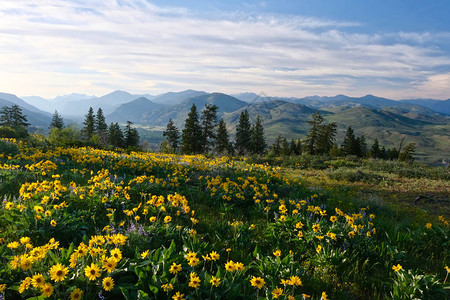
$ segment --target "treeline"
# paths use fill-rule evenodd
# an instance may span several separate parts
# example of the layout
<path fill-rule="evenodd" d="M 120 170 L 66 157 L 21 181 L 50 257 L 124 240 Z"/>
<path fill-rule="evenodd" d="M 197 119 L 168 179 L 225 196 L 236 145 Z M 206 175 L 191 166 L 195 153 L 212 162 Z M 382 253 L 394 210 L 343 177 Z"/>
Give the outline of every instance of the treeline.
<path fill-rule="evenodd" d="M 318 155 L 329 155 L 333 157 L 350 156 L 354 156 L 364 158 L 373 158 L 391 160 L 410 161 L 414 160 L 413 155 L 415 152 L 415 143 L 410 143 L 402 148 L 403 138 L 400 142 L 398 149 L 394 147 L 388 148 L 380 145 L 377 138 L 369 148 L 366 142 L 364 135 L 356 136 L 352 128 L 348 127 L 345 136 L 340 146 L 336 143 L 337 125 L 335 122 L 329 124 L 325 124 L 323 119 L 317 111 L 312 117 L 312 121 L 307 122 L 312 125 L 305 139 L 292 139 L 289 143 L 287 139 L 279 135 L 269 150 L 268 156 L 299 155 L 303 154 Z"/>
<path fill-rule="evenodd" d="M 230 141 L 226 123 L 223 119 L 218 120 L 217 112 L 218 108 L 216 105 L 206 104 L 203 110 L 199 113 L 195 104 L 193 104 L 185 122 L 184 128 L 181 132 L 170 119 L 163 134 L 165 138 L 161 146 L 161 151 L 168 153 L 197 154 L 202 154 L 206 153 L 224 155 L 234 155 L 261 154 L 265 153 L 267 146 L 263 126 L 259 115 L 254 124 L 251 123 L 247 109 L 241 113 L 236 130 L 236 137 L 234 143 Z"/>
<path fill-rule="evenodd" d="M 99 108 L 96 114 L 91 106 L 86 114 L 81 130 L 76 124 L 70 124 L 66 126 L 63 119 L 56 110 L 52 117 L 49 127 L 50 132 L 45 141 L 54 146 L 79 146 L 108 147 L 132 149 L 139 149 L 140 138 L 136 129 L 132 127 L 132 122 L 128 121 L 123 131 L 118 123 L 112 123 L 108 126 L 101 108 Z M 28 131 L 29 122 L 18 105 L 14 105 L 11 107 L 3 107 L 0 111 L 0 137 L 7 138 L 25 138 L 29 136 Z"/>

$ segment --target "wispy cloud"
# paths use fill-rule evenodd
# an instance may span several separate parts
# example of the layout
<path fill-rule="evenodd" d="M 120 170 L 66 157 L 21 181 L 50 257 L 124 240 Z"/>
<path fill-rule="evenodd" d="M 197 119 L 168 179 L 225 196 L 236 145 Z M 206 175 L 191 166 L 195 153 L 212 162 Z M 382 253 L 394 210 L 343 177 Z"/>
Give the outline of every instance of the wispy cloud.
<path fill-rule="evenodd" d="M 124 89 L 134 92 L 157 93 L 188 88 L 222 92 L 262 91 L 270 95 L 303 96 L 313 94 L 331 95 L 341 93 L 356 95 L 371 93 L 383 96 L 400 98 L 417 97 L 449 97 L 450 85 L 440 86 L 448 76 L 450 68 L 450 54 L 439 47 L 439 38 L 449 33 L 394 33 L 364 34 L 362 24 L 276 14 L 257 15 L 245 12 L 202 14 L 181 7 L 162 8 L 143 0 L 123 1 L 103 0 L 55 1 L 51 3 L 34 0 L 11 1 L 5 0 L 0 7 L 0 90 L 22 94 L 36 94 L 47 96 L 72 92 L 102 94 L 114 89 Z M 411 88 L 411 81 L 420 83 Z"/>

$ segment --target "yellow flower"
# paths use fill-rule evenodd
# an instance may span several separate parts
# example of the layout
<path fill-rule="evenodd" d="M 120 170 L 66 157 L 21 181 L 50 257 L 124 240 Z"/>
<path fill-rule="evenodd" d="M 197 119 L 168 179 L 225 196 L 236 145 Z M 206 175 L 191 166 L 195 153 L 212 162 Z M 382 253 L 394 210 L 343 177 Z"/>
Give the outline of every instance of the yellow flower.
<path fill-rule="evenodd" d="M 234 269 L 237 271 L 241 271 L 245 269 L 244 264 L 240 262 L 236 262 L 235 264 L 234 262 Z"/>
<path fill-rule="evenodd" d="M 431 229 L 432 225 L 431 223 L 427 223 L 426 226 L 427 229 Z"/>
<path fill-rule="evenodd" d="M 318 245 L 316 249 L 317 254 L 318 253 L 322 250 L 322 246 L 320 245 Z"/>
<path fill-rule="evenodd" d="M 200 260 L 196 257 L 194 257 L 188 260 L 188 265 L 192 267 L 193 267 L 197 265 L 198 265 L 199 261 Z"/>
<path fill-rule="evenodd" d="M 164 219 L 164 223 L 168 223 L 171 222 L 172 218 L 171 216 L 166 216 Z"/>
<path fill-rule="evenodd" d="M 60 263 L 56 264 L 57 265 L 52 266 L 49 272 L 50 274 L 50 278 L 56 282 L 60 281 L 64 281 L 64 280 L 66 276 L 69 271 L 67 267 L 66 267 Z"/>
<path fill-rule="evenodd" d="M 170 283 L 166 284 L 164 284 L 160 287 L 166 292 L 167 292 L 171 290 L 173 290 L 173 285 Z"/>
<path fill-rule="evenodd" d="M 30 287 L 31 282 L 32 278 L 30 277 L 26 277 L 22 282 L 19 287 L 19 293 L 22 293 Z"/>
<path fill-rule="evenodd" d="M 301 279 L 297 276 L 291 276 L 289 280 L 290 284 L 290 285 L 301 286 L 302 284 L 302 283 Z"/>
<path fill-rule="evenodd" d="M 169 269 L 169 272 L 173 274 L 176 274 L 182 270 L 181 264 L 178 264 L 178 265 L 174 262 Z"/>
<path fill-rule="evenodd" d="M 92 281 L 97 279 L 97 278 L 101 276 L 100 269 L 96 264 L 92 263 L 90 264 L 92 265 L 85 267 L 85 275 L 88 279 Z"/>
<path fill-rule="evenodd" d="M 53 218 L 50 223 L 51 226 L 55 227 L 57 224 L 57 223 Z"/>
<path fill-rule="evenodd" d="M 148 256 L 149 250 L 147 250 L 143 252 L 142 251 L 141 256 L 142 258 L 146 258 Z"/>
<path fill-rule="evenodd" d="M 9 243 L 8 242 L 7 247 L 11 249 L 15 249 L 19 247 L 21 245 L 16 241 L 14 241 Z"/>
<path fill-rule="evenodd" d="M 28 256 L 25 254 L 20 257 L 20 267 L 25 271 L 31 269 L 33 262 L 33 261 L 32 257 Z"/>
<path fill-rule="evenodd" d="M 232 261 L 228 261 L 225 265 L 225 267 L 226 271 L 233 272 L 231 271 L 235 271 L 235 266 L 233 261 L 231 260 Z"/>
<path fill-rule="evenodd" d="M 52 285 L 49 283 L 44 284 L 41 288 L 42 294 L 42 295 L 46 297 L 50 297 L 48 296 L 52 295 L 53 291 L 54 290 Z"/>
<path fill-rule="evenodd" d="M 70 300 L 80 300 L 82 298 L 82 294 L 83 292 L 79 288 L 75 288 L 77 289 L 72 290 L 70 294 Z"/>
<path fill-rule="evenodd" d="M 301 231 L 299 231 L 297 235 L 299 238 L 303 237 L 303 232 Z"/>
<path fill-rule="evenodd" d="M 212 285 L 218 287 L 220 284 L 221 283 L 221 279 L 214 276 L 212 276 L 210 282 Z"/>
<path fill-rule="evenodd" d="M 105 260 L 102 265 L 102 268 L 109 273 L 110 273 L 115 270 L 116 266 L 117 266 L 117 262 L 115 258 L 112 257 Z"/>
<path fill-rule="evenodd" d="M 122 259 L 122 253 L 120 249 L 116 248 L 115 248 L 113 249 L 112 249 L 110 253 L 113 258 L 118 262 Z"/>
<path fill-rule="evenodd" d="M 279 287 L 275 288 L 272 292 L 273 298 L 275 299 L 283 295 L 283 290 Z"/>
<path fill-rule="evenodd" d="M 252 276 L 252 279 L 250 280 L 251 286 L 256 287 L 259 289 L 261 289 L 265 284 L 265 280 L 263 278 L 259 277 Z"/>
<path fill-rule="evenodd" d="M 336 216 L 331 216 L 330 219 L 331 222 L 333 223 L 337 221 L 338 220 Z"/>
<path fill-rule="evenodd" d="M 45 279 L 43 275 L 41 274 L 34 274 L 31 281 L 32 286 L 36 288 L 42 287 L 45 283 Z"/>
<path fill-rule="evenodd" d="M 6 202 L 5 207 L 7 210 L 11 210 L 14 206 L 14 203 L 12 202 L 8 202 L 10 201 Z"/>
<path fill-rule="evenodd" d="M 396 267 L 395 265 L 391 268 L 396 272 L 398 272 L 403 269 L 401 265 L 399 263 Z"/>
<path fill-rule="evenodd" d="M 114 285 L 114 280 L 110 277 L 105 277 L 102 281 L 103 289 L 106 291 L 111 291 L 113 289 Z"/>
<path fill-rule="evenodd" d="M 215 261 L 219 259 L 220 257 L 220 256 L 216 251 L 212 251 L 210 254 L 211 260 Z"/>
<path fill-rule="evenodd" d="M 449 273 L 450 273 L 450 268 L 447 266 L 445 266 L 446 271 Z"/>
<path fill-rule="evenodd" d="M 326 293 L 327 292 L 322 292 L 322 296 L 321 299 L 324 300 L 328 300 L 329 299 Z"/>
<path fill-rule="evenodd" d="M 184 295 L 184 294 L 179 293 L 181 292 L 175 292 L 177 293 L 173 296 L 172 297 L 173 300 L 185 300 Z"/>
<path fill-rule="evenodd" d="M 273 252 L 273 254 L 276 258 L 277 257 L 281 256 L 281 251 L 279 250 L 277 250 Z"/>
<path fill-rule="evenodd" d="M 312 227 L 313 231 L 316 232 L 320 231 L 320 224 L 314 224 Z"/>
<path fill-rule="evenodd" d="M 190 276 L 190 281 L 188 285 L 190 287 L 196 288 L 200 285 L 201 281 L 199 277 L 198 277 L 196 273 L 192 272 Z"/>

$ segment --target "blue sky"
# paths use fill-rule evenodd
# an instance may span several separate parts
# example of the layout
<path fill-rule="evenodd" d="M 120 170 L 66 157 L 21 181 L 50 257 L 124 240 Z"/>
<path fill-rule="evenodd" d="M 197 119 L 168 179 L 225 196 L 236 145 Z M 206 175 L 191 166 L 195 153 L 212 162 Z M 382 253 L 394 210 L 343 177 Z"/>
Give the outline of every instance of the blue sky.
<path fill-rule="evenodd" d="M 21 96 L 38 95 L 49 98 L 74 92 L 101 95 L 119 89 L 131 92 L 156 94 L 190 88 L 212 92 L 236 93 L 249 91 L 275 96 L 289 96 L 302 97 L 314 94 L 328 96 L 339 94 L 358 96 L 369 94 L 396 99 L 415 98 L 450 99 L 450 1 L 348 0 L 245 1 L 125 0 L 57 0 L 51 1 L 29 0 L 3 0 L 0 9 L 0 91 L 13 93 Z"/>

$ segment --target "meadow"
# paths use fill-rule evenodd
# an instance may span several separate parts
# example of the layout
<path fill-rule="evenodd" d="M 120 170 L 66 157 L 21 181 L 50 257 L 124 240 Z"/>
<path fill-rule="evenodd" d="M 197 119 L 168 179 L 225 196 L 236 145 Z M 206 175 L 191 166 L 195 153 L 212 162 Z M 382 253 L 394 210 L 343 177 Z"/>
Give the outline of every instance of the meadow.
<path fill-rule="evenodd" d="M 369 200 L 359 195 L 366 186 L 354 186 L 345 183 L 369 183 L 374 174 L 368 171 L 384 166 L 380 164 L 356 171 L 350 162 L 325 163 L 324 170 L 302 167 L 298 161 L 286 166 L 243 158 L 192 156 L 135 152 L 110 151 L 90 148 L 50 147 L 40 143 L 29 144 L 11 139 L 2 139 L 0 143 L 0 195 L 2 199 L 0 210 L 0 295 L 5 299 L 324 299 L 448 299 L 450 295 L 449 275 L 450 253 L 448 212 L 442 214 L 435 208 L 418 216 L 407 207 L 403 208 L 387 202 Z M 390 182 L 379 196 L 387 197 L 401 176 L 412 179 L 426 177 L 440 186 L 448 184 L 447 169 L 421 175 L 420 170 L 402 175 L 388 171 L 396 166 L 386 165 L 375 174 L 386 173 L 385 180 Z"/>

